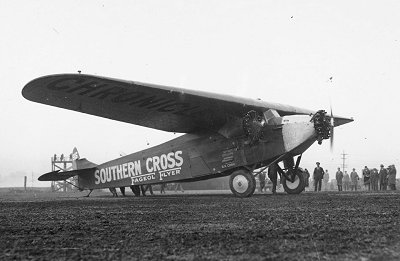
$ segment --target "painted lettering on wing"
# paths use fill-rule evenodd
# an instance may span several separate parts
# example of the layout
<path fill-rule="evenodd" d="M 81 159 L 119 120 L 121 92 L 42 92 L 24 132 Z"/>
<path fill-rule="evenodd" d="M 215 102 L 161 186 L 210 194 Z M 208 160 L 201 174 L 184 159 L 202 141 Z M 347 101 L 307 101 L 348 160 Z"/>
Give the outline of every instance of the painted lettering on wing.
<path fill-rule="evenodd" d="M 83 96 L 89 99 L 92 99 L 104 101 L 106 100 L 114 104 L 118 104 L 136 107 L 136 108 L 156 111 L 162 113 L 170 113 L 178 115 L 189 116 L 199 115 L 205 111 L 201 106 L 195 105 L 182 101 L 176 99 L 172 91 L 166 92 L 155 87 L 149 87 L 148 85 L 134 82 L 119 82 L 103 79 L 87 77 L 80 77 L 72 76 L 70 77 L 60 78 L 48 83 L 47 88 L 53 91 L 61 91 L 73 95 Z M 159 92 L 154 92 L 155 90 Z"/>

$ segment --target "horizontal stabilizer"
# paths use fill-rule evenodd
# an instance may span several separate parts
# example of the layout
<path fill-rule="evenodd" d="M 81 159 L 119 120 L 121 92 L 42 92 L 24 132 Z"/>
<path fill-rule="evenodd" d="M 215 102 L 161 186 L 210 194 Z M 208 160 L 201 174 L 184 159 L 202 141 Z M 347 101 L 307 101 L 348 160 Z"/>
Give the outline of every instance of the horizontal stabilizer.
<path fill-rule="evenodd" d="M 42 175 L 37 179 L 40 181 L 62 181 L 78 175 L 81 176 L 87 175 L 93 173 L 95 169 L 96 168 L 90 168 L 86 169 L 83 169 L 70 171 L 60 172 L 59 170 L 51 172 Z"/>

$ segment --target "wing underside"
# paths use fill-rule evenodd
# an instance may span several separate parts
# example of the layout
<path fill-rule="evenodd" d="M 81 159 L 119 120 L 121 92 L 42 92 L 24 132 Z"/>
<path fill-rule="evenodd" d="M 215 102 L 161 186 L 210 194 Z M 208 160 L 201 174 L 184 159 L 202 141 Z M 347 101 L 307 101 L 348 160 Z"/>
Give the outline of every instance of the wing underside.
<path fill-rule="evenodd" d="M 251 110 L 262 112 L 272 109 L 276 110 L 282 116 L 296 114 L 310 114 L 312 111 L 290 106 L 243 98 L 226 95 L 215 94 L 172 87 L 120 80 L 81 74 L 62 74 L 47 76 L 35 79 L 27 84 L 21 92 L 26 99 L 36 102 L 102 117 L 143 126 L 171 132 L 191 133 L 205 130 L 217 132 L 223 127 L 232 122 L 241 119 L 244 114 Z"/>

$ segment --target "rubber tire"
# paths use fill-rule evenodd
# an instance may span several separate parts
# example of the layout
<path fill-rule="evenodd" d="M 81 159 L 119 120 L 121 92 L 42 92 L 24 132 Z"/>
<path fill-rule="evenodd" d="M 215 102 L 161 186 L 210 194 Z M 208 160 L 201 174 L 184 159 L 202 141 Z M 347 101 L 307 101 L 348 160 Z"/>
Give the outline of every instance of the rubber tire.
<path fill-rule="evenodd" d="M 243 198 L 252 196 L 254 194 L 256 187 L 256 181 L 254 175 L 252 175 L 249 171 L 242 169 L 233 172 L 230 176 L 229 185 L 231 190 L 233 194 L 237 197 Z M 237 182 L 237 179 L 245 179 L 247 182 L 247 187 L 248 188 L 242 187 L 246 189 L 243 191 L 238 191 L 235 189 L 235 185 L 237 188 L 238 184 L 234 184 L 234 182 Z"/>
<path fill-rule="evenodd" d="M 304 190 L 305 186 L 305 182 L 303 174 L 300 170 L 297 170 L 296 173 L 296 177 L 299 181 L 299 183 L 297 187 L 296 188 L 292 188 L 288 187 L 288 183 L 292 183 L 288 181 L 287 181 L 285 177 L 282 174 L 282 184 L 284 188 L 285 192 L 286 192 L 289 194 L 299 194 Z M 295 180 L 296 182 L 296 179 Z"/>

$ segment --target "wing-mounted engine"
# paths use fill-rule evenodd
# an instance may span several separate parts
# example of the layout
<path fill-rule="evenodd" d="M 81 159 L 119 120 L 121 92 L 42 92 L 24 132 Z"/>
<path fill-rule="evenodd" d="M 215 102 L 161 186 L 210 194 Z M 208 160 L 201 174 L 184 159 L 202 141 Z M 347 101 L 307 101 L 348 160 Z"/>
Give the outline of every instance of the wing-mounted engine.
<path fill-rule="evenodd" d="M 262 137 L 262 130 L 266 123 L 264 118 L 262 114 L 259 113 L 254 110 L 251 110 L 244 115 L 242 124 L 245 135 L 249 137 L 250 141 L 250 145 L 251 145 L 259 141 Z"/>
<path fill-rule="evenodd" d="M 262 113 L 252 110 L 248 112 L 243 116 L 242 123 L 244 133 L 248 137 L 250 141 L 250 145 L 254 144 L 263 139 L 263 133 L 264 133 L 263 129 L 268 126 L 274 126 L 282 124 L 282 118 L 276 110 L 270 109 Z"/>

